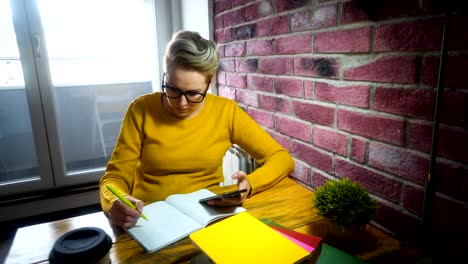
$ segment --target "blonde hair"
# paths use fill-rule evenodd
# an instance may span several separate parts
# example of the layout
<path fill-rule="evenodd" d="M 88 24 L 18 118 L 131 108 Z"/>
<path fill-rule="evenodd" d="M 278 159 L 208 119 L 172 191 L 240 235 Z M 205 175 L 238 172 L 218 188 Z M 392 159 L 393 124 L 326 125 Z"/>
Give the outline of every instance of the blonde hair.
<path fill-rule="evenodd" d="M 198 34 L 200 33 L 189 31 L 179 31 L 174 34 L 167 46 L 164 58 L 164 70 L 167 71 L 169 67 L 176 66 L 180 66 L 187 69 L 194 70 L 201 73 L 206 76 L 208 83 L 216 73 L 220 61 L 217 47 L 215 42 L 210 40 L 205 39 Z"/>

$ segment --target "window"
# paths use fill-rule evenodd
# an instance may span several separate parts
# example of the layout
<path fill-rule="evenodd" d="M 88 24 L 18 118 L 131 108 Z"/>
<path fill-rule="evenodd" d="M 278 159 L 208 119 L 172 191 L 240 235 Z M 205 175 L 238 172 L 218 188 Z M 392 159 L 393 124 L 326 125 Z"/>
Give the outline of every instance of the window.
<path fill-rule="evenodd" d="M 124 114 L 129 103 L 139 95 L 158 89 L 159 79 L 154 2 L 150 0 L 49 0 L 21 1 L 0 0 L 0 80 L 0 192 L 2 196 L 27 191 L 33 191 L 81 183 L 96 182 L 102 174 L 115 144 Z"/>

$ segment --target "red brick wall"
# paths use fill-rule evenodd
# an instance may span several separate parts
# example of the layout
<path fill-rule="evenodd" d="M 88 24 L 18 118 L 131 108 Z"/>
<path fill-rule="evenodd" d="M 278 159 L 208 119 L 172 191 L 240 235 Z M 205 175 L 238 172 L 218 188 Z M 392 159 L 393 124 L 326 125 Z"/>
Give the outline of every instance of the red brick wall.
<path fill-rule="evenodd" d="M 385 229 L 403 237 L 416 238 L 418 234 L 423 203 L 424 181 L 429 169 L 432 129 L 444 19 L 441 1 L 431 0 L 380 0 L 376 6 L 361 6 L 357 0 L 314 1 L 282 0 L 271 1 L 215 0 L 214 5 L 215 39 L 218 43 L 222 57 L 222 66 L 217 78 L 218 94 L 235 100 L 294 156 L 296 167 L 292 177 L 313 188 L 319 186 L 329 179 L 346 177 L 359 182 L 374 194 L 380 205 L 378 216 L 375 222 Z M 463 12 L 456 12 L 452 18 L 445 85 L 442 102 L 436 198 L 433 217 L 434 232 L 449 233 L 466 226 L 468 191 L 468 34 L 465 28 L 468 24 L 468 16 Z"/>

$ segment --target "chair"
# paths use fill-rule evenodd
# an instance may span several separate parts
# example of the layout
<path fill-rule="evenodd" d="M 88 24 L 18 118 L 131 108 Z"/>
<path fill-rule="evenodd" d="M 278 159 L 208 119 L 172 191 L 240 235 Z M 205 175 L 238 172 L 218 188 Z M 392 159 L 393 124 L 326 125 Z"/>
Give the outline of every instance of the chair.
<path fill-rule="evenodd" d="M 95 130 L 93 134 L 94 136 L 98 135 L 104 156 L 107 157 L 111 154 L 115 145 L 120 129 L 121 124 L 129 104 L 134 99 L 130 89 L 122 90 L 120 89 L 111 94 L 101 94 L 95 96 L 94 109 L 94 113 L 96 120 Z"/>
<path fill-rule="evenodd" d="M 259 165 L 248 153 L 237 145 L 233 144 L 226 153 L 223 159 L 223 174 L 225 178 L 223 183 L 220 184 L 221 186 L 235 184 L 238 183 L 230 177 L 234 172 L 239 171 L 243 171 L 249 174 L 255 170 Z"/>

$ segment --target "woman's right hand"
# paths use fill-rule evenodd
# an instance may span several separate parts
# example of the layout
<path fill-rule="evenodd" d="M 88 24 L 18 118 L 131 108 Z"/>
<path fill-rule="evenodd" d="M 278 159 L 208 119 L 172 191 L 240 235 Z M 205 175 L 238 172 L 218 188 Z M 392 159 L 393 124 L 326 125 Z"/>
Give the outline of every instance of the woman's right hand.
<path fill-rule="evenodd" d="M 131 196 L 124 196 L 136 206 L 137 210 L 131 208 L 118 199 L 113 202 L 109 210 L 109 214 L 111 222 L 116 225 L 126 230 L 127 229 L 135 226 L 136 222 L 140 218 L 141 214 L 144 204 L 142 201 L 135 198 Z"/>

